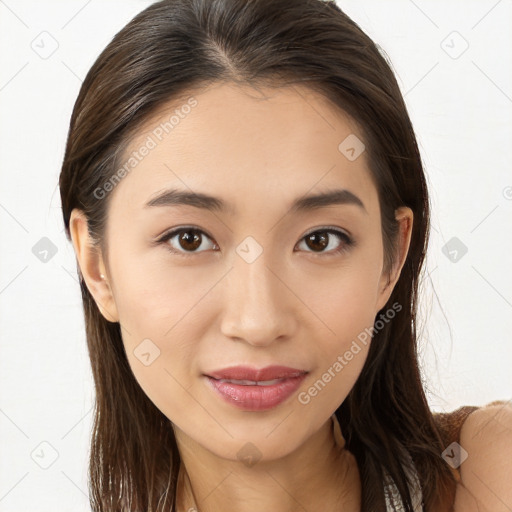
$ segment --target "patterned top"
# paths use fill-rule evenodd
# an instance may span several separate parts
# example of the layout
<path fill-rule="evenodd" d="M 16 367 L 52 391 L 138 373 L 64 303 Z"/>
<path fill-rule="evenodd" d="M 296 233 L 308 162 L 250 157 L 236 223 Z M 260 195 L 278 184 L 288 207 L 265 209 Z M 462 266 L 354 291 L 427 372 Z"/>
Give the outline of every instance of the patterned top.
<path fill-rule="evenodd" d="M 386 512 L 404 512 L 404 506 L 397 488 L 396 486 L 385 469 L 384 470 L 386 476 L 384 484 L 384 490 L 386 502 Z M 407 467 L 404 467 L 407 477 L 414 482 L 413 489 L 409 484 L 409 491 L 411 495 L 413 508 L 414 512 L 423 512 L 423 498 L 420 484 L 417 473 L 411 474 Z"/>

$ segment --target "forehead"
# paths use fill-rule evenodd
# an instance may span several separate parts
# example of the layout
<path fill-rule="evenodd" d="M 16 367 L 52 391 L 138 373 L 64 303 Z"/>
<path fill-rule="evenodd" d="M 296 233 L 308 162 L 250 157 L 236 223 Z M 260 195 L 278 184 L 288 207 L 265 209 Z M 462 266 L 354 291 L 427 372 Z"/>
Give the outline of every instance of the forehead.
<path fill-rule="evenodd" d="M 168 188 L 207 193 L 225 199 L 232 215 L 241 213 L 245 208 L 270 201 L 288 202 L 298 196 L 323 189 L 343 188 L 366 198 L 365 205 L 376 201 L 376 191 L 368 169 L 361 133 L 357 125 L 350 117 L 319 94 L 301 86 L 279 88 L 254 88 L 224 83 L 213 85 L 164 105 L 142 125 L 131 141 L 120 162 L 126 171 L 113 192 L 112 202 L 123 208 L 142 209 L 151 197 Z M 355 159 L 347 158 L 345 141 L 349 141 L 361 154 Z"/>

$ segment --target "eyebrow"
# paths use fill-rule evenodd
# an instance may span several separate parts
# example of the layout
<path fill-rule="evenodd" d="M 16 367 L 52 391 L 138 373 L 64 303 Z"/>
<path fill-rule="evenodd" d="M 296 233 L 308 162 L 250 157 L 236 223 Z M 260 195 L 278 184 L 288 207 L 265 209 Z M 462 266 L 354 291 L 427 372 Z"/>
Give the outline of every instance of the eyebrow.
<path fill-rule="evenodd" d="M 236 210 L 230 205 L 220 198 L 202 193 L 173 189 L 169 189 L 161 192 L 146 203 L 144 208 L 155 207 L 162 207 L 186 205 L 214 212 L 228 212 L 235 215 Z M 290 208 L 291 213 L 295 213 L 304 212 L 336 205 L 353 205 L 357 206 L 367 213 L 368 213 L 363 203 L 360 198 L 348 190 L 344 189 L 336 189 L 312 195 L 302 196 L 294 200 Z"/>

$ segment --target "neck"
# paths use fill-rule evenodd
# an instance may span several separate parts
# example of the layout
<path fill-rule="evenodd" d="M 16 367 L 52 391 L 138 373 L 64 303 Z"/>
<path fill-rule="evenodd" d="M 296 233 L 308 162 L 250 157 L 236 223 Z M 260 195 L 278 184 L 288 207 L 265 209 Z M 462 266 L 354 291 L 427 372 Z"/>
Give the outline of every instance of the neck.
<path fill-rule="evenodd" d="M 182 461 L 177 490 L 177 512 L 215 512 L 219 510 L 236 510 L 240 512 L 253 512 L 263 510 L 271 510 L 277 512 L 294 512 L 298 510 L 317 510 L 320 502 L 324 512 L 344 511 L 351 512 L 360 511 L 360 484 L 358 468 L 354 457 L 345 447 L 345 443 L 338 426 L 329 419 L 320 430 L 294 451 L 281 459 L 260 461 L 250 466 L 239 460 L 234 461 L 220 458 L 203 448 L 175 427 L 176 437 Z"/>

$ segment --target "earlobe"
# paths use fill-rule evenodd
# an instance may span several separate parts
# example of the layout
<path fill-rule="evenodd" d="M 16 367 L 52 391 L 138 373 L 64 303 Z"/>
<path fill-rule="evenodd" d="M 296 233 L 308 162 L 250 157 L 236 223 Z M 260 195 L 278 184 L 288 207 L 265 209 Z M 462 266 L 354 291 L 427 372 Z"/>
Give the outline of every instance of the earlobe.
<path fill-rule="evenodd" d="M 107 273 L 100 250 L 94 246 L 88 230 L 88 225 L 86 216 L 81 210 L 73 209 L 71 213 L 69 226 L 71 238 L 81 274 L 89 291 L 105 319 L 111 322 L 118 322 L 119 318 L 112 291 L 108 281 Z"/>
<path fill-rule="evenodd" d="M 386 304 L 399 278 L 409 250 L 414 217 L 412 210 L 404 206 L 399 208 L 395 212 L 395 217 L 399 224 L 398 237 L 398 245 L 393 267 L 389 273 L 383 273 L 380 283 L 380 290 L 376 313 Z"/>

